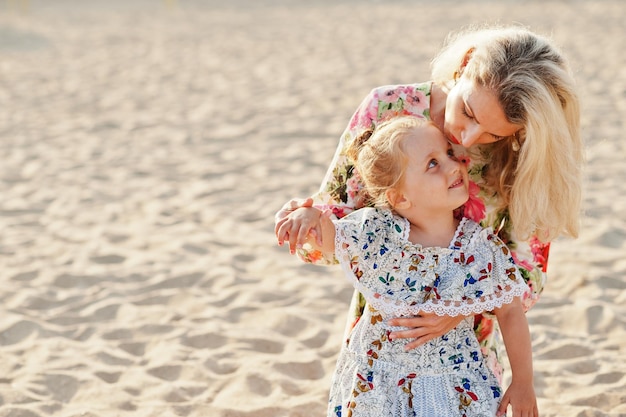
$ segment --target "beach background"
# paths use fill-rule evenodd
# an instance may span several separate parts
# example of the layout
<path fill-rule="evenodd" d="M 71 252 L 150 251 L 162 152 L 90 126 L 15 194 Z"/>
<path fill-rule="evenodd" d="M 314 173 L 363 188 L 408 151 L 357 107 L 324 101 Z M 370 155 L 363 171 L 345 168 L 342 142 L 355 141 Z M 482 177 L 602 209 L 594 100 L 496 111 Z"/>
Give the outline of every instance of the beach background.
<path fill-rule="evenodd" d="M 0 417 L 103 417 L 126 416 L 308 417 L 325 415 L 327 395 L 352 290 L 338 269 L 305 265 L 274 242 L 273 215 L 287 199 L 316 192 L 347 121 L 362 98 L 375 86 L 429 80 L 429 63 L 448 32 L 475 22 L 516 22 L 553 37 L 570 59 L 580 86 L 586 160 L 581 237 L 553 242 L 547 287 L 539 303 L 528 313 L 533 340 L 537 392 L 541 416 L 575 417 L 626 416 L 626 55 L 624 51 L 626 4 L 621 0 L 563 1 L 357 1 L 323 0 L 135 1 L 5 0 L 0 5 Z"/>

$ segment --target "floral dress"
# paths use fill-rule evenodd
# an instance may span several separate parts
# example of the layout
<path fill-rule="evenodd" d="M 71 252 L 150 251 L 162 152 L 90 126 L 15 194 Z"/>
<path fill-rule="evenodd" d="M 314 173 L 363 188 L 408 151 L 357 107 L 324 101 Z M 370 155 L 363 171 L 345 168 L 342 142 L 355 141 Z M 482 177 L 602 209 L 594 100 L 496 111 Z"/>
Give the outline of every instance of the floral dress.
<path fill-rule="evenodd" d="M 367 301 L 368 307 L 353 331 L 349 342 L 341 349 L 331 387 L 327 417 L 449 417 L 494 416 L 503 393 L 498 380 L 486 363 L 474 331 L 472 315 L 500 307 L 530 291 L 523 280 L 507 246 L 493 233 L 467 218 L 462 219 L 448 248 L 424 247 L 408 241 L 410 226 L 409 221 L 385 209 L 365 208 L 336 221 L 335 253 L 347 277 Z M 422 311 L 440 315 L 467 316 L 455 329 L 409 352 L 404 351 L 404 340 L 389 340 L 389 333 L 400 328 L 387 325 L 386 320 L 394 317 L 415 315 Z"/>
<path fill-rule="evenodd" d="M 345 147 L 350 141 L 364 130 L 375 127 L 379 122 L 397 115 L 412 115 L 430 120 L 430 104 L 431 82 L 418 84 L 382 86 L 374 89 L 367 95 L 355 112 L 341 138 L 334 156 L 318 193 L 312 197 L 317 207 L 331 209 L 337 218 L 341 218 L 353 211 L 364 207 L 361 191 L 362 184 L 357 172 L 345 153 Z M 513 231 L 507 210 L 498 210 L 498 196 L 485 191 L 485 181 L 482 175 L 488 162 L 491 158 L 489 146 L 476 146 L 469 149 L 456 145 L 454 149 L 458 158 L 467 164 L 470 177 L 470 198 L 457 214 L 465 216 L 479 223 L 484 227 L 491 227 L 502 241 L 509 247 L 524 280 L 530 288 L 530 292 L 523 301 L 526 311 L 534 305 L 543 289 L 545 282 L 549 244 L 542 243 L 534 237 L 527 241 L 518 240 Z M 490 367 L 498 377 L 502 378 L 502 368 L 499 362 L 497 353 L 498 343 L 498 330 L 491 314 L 485 313 L 476 316 L 474 326 L 477 336 Z M 347 344 L 352 329 L 365 310 L 366 302 L 359 293 L 355 292 L 352 302 L 345 333 L 345 339 Z M 306 246 L 297 253 L 306 262 L 322 265 L 337 264 L 337 259 L 327 258 L 320 252 Z"/>

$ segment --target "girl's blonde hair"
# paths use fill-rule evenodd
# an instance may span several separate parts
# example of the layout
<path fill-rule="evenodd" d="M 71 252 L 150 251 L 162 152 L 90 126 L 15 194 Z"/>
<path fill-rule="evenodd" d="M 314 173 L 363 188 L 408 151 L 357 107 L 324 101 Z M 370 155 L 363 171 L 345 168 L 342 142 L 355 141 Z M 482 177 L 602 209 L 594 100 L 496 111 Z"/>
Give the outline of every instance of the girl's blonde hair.
<path fill-rule="evenodd" d="M 379 207 L 392 207 L 386 196 L 386 191 L 397 186 L 404 176 L 408 162 L 408 157 L 404 147 L 405 139 L 415 133 L 416 129 L 425 125 L 429 121 L 413 116 L 400 116 L 382 122 L 373 130 L 367 130 L 358 136 L 348 145 L 347 154 L 354 162 L 356 170 L 361 178 L 366 194 L 366 203 Z"/>
<path fill-rule="evenodd" d="M 575 83 L 567 62 L 561 53 L 551 41 L 522 27 L 492 27 L 488 28 L 473 28 L 456 34 L 448 39 L 444 48 L 432 63 L 432 77 L 435 82 L 446 84 L 457 77 L 461 70 L 463 75 L 494 92 L 500 103 L 509 122 L 523 126 L 515 140 L 506 140 L 495 143 L 485 176 L 488 188 L 499 196 L 500 210 L 508 210 L 516 234 L 523 239 L 535 234 L 546 242 L 562 234 L 574 237 L 578 236 L 581 199 L 581 173 L 583 162 L 583 146 L 580 134 L 580 108 Z M 471 56 L 464 69 L 462 63 L 469 52 Z"/>

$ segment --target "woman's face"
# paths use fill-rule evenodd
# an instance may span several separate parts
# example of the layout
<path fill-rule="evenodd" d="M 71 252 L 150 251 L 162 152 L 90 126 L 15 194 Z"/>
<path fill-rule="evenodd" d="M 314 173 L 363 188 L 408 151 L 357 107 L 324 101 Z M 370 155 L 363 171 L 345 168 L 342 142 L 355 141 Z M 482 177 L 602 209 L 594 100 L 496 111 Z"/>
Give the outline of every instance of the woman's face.
<path fill-rule="evenodd" d="M 507 119 L 497 98 L 489 89 L 476 83 L 463 75 L 449 93 L 446 102 L 444 129 L 444 133 L 452 143 L 459 144 L 467 148 L 475 144 L 487 144 L 502 140 L 515 134 L 523 126 L 510 123 Z"/>

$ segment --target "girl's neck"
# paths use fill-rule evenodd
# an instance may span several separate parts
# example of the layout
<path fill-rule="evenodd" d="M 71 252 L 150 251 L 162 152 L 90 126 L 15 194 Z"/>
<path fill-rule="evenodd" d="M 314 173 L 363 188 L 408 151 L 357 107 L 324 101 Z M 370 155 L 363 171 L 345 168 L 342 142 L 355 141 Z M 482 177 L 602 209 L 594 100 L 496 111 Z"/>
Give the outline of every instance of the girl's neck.
<path fill-rule="evenodd" d="M 409 241 L 415 244 L 419 244 L 425 247 L 448 247 L 456 231 L 459 224 L 459 220 L 455 219 L 451 212 L 450 215 L 440 216 L 433 218 L 429 218 L 428 221 L 420 221 L 416 219 L 407 218 L 411 226 L 409 234 Z"/>
<path fill-rule="evenodd" d="M 430 105 L 430 116 L 433 123 L 442 131 L 444 126 L 445 116 L 445 110 L 447 97 L 449 90 L 448 88 L 433 81 L 431 88 Z"/>

